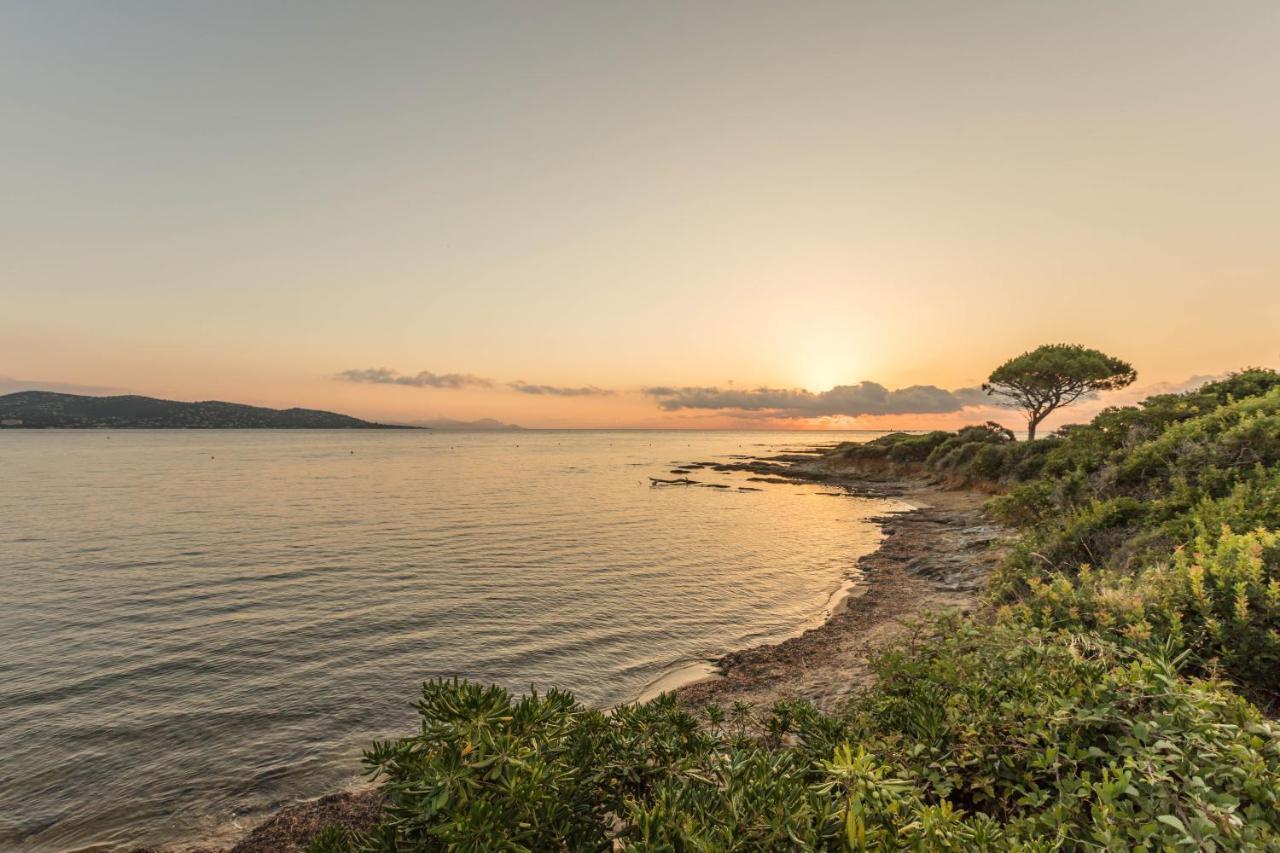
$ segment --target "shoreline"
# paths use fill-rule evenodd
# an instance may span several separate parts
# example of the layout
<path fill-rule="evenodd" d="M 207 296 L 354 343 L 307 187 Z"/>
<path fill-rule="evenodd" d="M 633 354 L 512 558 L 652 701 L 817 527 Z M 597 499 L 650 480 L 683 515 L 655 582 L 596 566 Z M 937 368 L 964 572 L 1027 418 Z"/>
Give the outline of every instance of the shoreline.
<path fill-rule="evenodd" d="M 929 612 L 954 611 L 968 612 L 979 606 L 981 588 L 999 553 L 994 547 L 1003 531 L 983 518 L 980 510 L 988 495 L 968 489 L 953 489 L 917 480 L 894 480 L 882 484 L 901 489 L 904 510 L 873 519 L 884 535 L 877 549 L 856 562 L 864 578 L 822 624 L 786 640 L 729 653 L 716 660 L 717 677 L 686 684 L 675 691 L 682 702 L 694 708 L 710 704 L 727 705 L 741 701 L 766 709 L 780 699 L 804 699 L 828 711 L 874 679 L 869 662 L 877 651 L 909 635 L 913 621 Z"/>
<path fill-rule="evenodd" d="M 831 598 L 823 622 L 784 640 L 732 651 L 710 661 L 704 676 L 692 664 L 667 673 L 658 681 L 679 682 L 673 691 L 689 707 L 744 702 L 766 708 L 781 699 L 806 699 L 826 711 L 873 679 L 869 662 L 875 651 L 906 635 L 913 620 L 929 612 L 973 610 L 979 603 L 979 593 L 1000 553 L 992 547 L 1005 533 L 984 517 L 981 509 L 990 495 L 974 487 L 947 485 L 936 478 L 901 470 L 868 470 L 842 464 L 823 447 L 799 448 L 768 458 L 743 457 L 728 463 L 697 463 L 681 466 L 695 472 L 701 469 L 748 471 L 758 480 L 827 484 L 849 496 L 895 499 L 903 508 L 872 519 L 882 532 L 877 548 L 855 561 L 858 578 L 848 577 Z M 658 693 L 646 690 L 640 698 L 651 699 Z M 682 672 L 686 679 L 672 678 Z"/>
<path fill-rule="evenodd" d="M 839 585 L 829 595 L 819 615 L 791 635 L 780 640 L 759 643 L 712 658 L 688 659 L 674 663 L 633 697 L 622 704 L 645 703 L 669 692 L 679 693 L 688 687 L 705 682 L 723 679 L 726 674 L 720 663 L 735 654 L 740 655 L 774 646 L 799 638 L 810 631 L 818 629 L 846 611 L 851 600 L 865 593 L 865 575 L 846 574 Z M 872 518 L 872 523 L 879 525 L 888 515 Z M 853 561 L 858 567 L 868 554 Z M 916 508 L 909 506 L 901 512 L 910 512 Z"/>
<path fill-rule="evenodd" d="M 824 448 L 798 449 L 770 458 L 741 457 L 726 463 L 689 463 L 692 474 L 700 468 L 744 470 L 760 478 L 777 478 L 790 482 L 825 483 L 850 496 L 899 500 L 903 508 L 870 520 L 879 526 L 882 538 L 874 550 L 855 561 L 856 577 L 851 573 L 832 594 L 820 623 L 782 641 L 751 646 L 713 659 L 679 662 L 644 688 L 632 701 L 641 703 L 668 691 L 693 708 L 741 701 L 767 708 L 780 699 L 800 698 L 827 709 L 872 681 L 869 660 L 874 651 L 907 634 L 911 620 L 928 612 L 972 609 L 997 552 L 989 547 L 1001 537 L 1001 530 L 983 519 L 980 509 L 989 496 L 974 489 L 949 487 L 914 475 L 882 477 L 833 465 Z M 313 835 L 332 823 L 361 829 L 375 822 L 379 805 L 378 789 L 371 783 L 359 783 L 342 791 L 280 807 L 231 843 L 219 837 L 158 847 L 133 847 L 133 853 L 264 853 L 302 849 Z"/>
<path fill-rule="evenodd" d="M 675 662 L 632 697 L 621 704 L 645 703 L 659 697 L 663 693 L 678 692 L 691 685 L 723 678 L 725 674 L 719 663 L 734 652 L 725 652 L 717 657 L 688 659 Z M 860 573 L 856 575 L 851 572 L 843 576 L 839 585 L 829 593 L 826 602 L 818 615 L 795 630 L 793 634 L 774 641 L 757 643 L 735 651 L 740 654 L 775 645 L 797 638 L 811 630 L 821 627 L 846 610 L 851 600 L 865 592 L 865 576 Z M 868 554 L 854 560 L 854 566 L 858 566 Z M 878 526 L 883 517 L 876 517 L 871 521 Z"/>

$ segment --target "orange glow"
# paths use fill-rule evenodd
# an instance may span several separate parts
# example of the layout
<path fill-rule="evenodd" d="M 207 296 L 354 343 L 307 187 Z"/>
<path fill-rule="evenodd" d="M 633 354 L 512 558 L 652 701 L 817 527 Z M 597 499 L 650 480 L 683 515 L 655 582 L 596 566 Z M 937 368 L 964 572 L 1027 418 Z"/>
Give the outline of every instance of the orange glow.
<path fill-rule="evenodd" d="M 887 387 L 973 388 L 1001 361 L 1044 342 L 1076 341 L 1132 361 L 1142 386 L 1276 362 L 1279 323 L 1280 111 L 1269 109 L 1280 74 L 1280 15 L 1269 4 L 1245 5 L 1028 4 L 988 9 L 857 3 L 759 6 L 711 4 L 578 5 L 572 15 L 470 4 L 308 8 L 305 28 L 287 4 L 259 11 L 251 29 L 213 3 L 156 16 L 110 4 L 83 4 L 73 16 L 39 3 L 14 10 L 0 29 L 0 95 L 7 94 L 0 319 L 0 372 L 19 381 L 108 387 L 157 396 L 324 408 L 375 419 L 486 418 L 542 427 L 721 427 L 759 424 L 725 411 L 662 411 L 644 386 L 823 388 L 873 379 Z M 341 371 L 380 367 L 491 378 L 492 387 L 439 388 L 335 381 Z M 855 427 L 956 425 L 989 412 L 844 418 Z M 612 388 L 614 396 L 537 395 L 508 388 L 517 379 L 535 386 Z M 826 420 L 782 421 L 794 429 L 823 426 Z"/>

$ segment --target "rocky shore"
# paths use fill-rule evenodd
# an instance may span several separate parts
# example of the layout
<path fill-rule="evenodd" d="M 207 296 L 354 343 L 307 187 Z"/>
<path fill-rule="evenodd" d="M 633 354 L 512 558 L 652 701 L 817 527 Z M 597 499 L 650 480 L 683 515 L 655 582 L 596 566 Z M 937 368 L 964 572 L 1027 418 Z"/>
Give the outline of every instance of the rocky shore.
<path fill-rule="evenodd" d="M 879 519 L 884 537 L 878 549 L 858 562 L 865 579 L 827 622 L 787 641 L 730 653 L 715 661 L 721 676 L 681 687 L 677 694 L 690 705 L 744 701 L 764 708 L 783 698 L 801 698 L 828 709 L 853 691 L 868 684 L 872 676 L 867 662 L 876 649 L 885 647 L 909 633 L 915 620 L 926 613 L 953 610 L 967 611 L 976 606 L 985 575 L 997 559 L 1000 530 L 983 519 L 981 508 L 987 496 L 975 491 L 948 489 L 917 481 L 889 481 L 872 485 L 862 482 L 848 484 L 854 492 L 893 495 L 904 502 L 903 512 Z"/>

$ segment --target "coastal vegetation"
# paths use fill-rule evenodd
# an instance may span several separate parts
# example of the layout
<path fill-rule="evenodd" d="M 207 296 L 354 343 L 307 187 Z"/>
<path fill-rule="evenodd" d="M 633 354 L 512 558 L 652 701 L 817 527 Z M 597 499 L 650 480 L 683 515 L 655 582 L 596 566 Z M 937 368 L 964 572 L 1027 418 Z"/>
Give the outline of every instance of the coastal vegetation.
<path fill-rule="evenodd" d="M 1252 368 L 1189 392 L 1155 396 L 1027 443 L 995 423 L 921 435 L 899 433 L 833 450 L 832 463 L 873 475 L 896 471 L 996 491 L 988 510 L 1016 531 L 1008 556 L 992 577 L 981 612 L 934 616 L 907 642 L 875 659 L 876 682 L 831 713 L 797 701 L 766 708 L 685 707 L 673 696 L 600 713 L 559 692 L 522 696 L 465 682 L 436 680 L 423 686 L 420 731 L 370 748 L 365 764 L 381 783 L 383 817 L 369 832 L 332 827 L 311 842 L 317 852 L 457 849 L 698 851 L 780 849 L 865 850 L 1280 849 L 1280 727 L 1272 718 L 1280 698 L 1280 373 Z"/>

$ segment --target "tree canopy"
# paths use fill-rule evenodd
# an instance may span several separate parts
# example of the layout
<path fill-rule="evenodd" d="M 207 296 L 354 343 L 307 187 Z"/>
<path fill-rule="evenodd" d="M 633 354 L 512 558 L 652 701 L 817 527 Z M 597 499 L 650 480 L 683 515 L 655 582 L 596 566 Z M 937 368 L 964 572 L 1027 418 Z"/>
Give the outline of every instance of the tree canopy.
<path fill-rule="evenodd" d="M 1034 440 L 1037 427 L 1050 413 L 1083 397 L 1101 391 L 1123 388 L 1135 381 L 1137 373 L 1129 363 L 1096 350 L 1077 345 L 1052 344 L 1042 346 L 1009 360 L 994 370 L 982 387 L 987 394 L 997 398 L 1002 405 L 1022 409 L 1027 415 L 1029 440 Z"/>

